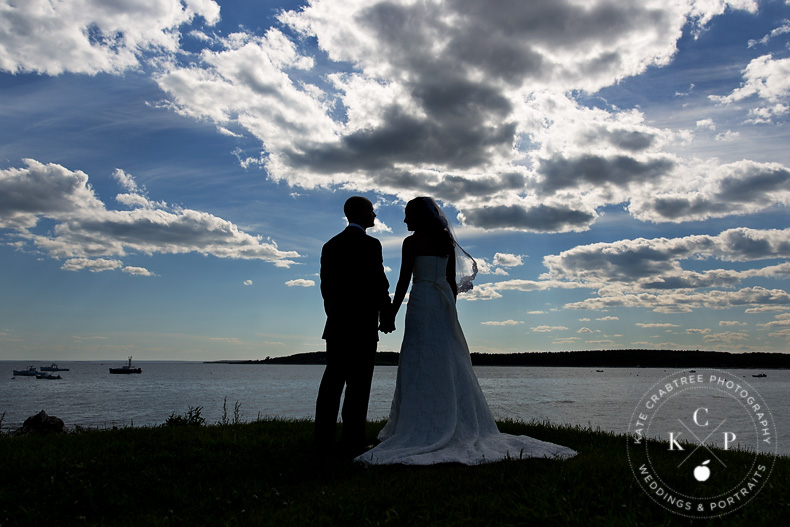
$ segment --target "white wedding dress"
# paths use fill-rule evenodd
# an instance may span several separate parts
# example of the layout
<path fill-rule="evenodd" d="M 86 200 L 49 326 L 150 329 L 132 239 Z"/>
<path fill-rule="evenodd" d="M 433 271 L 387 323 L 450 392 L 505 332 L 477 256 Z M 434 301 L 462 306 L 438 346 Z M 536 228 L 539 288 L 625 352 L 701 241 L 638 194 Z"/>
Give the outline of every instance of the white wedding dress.
<path fill-rule="evenodd" d="M 470 465 L 510 458 L 540 457 L 565 459 L 577 455 L 572 449 L 524 436 L 515 436 L 499 432 L 473 370 L 467 344 L 459 324 L 452 291 L 446 279 L 447 257 L 417 256 L 415 261 L 411 291 L 407 307 L 404 337 L 401 349 L 394 396 L 389 420 L 378 436 L 382 442 L 355 459 L 364 463 L 427 465 L 441 463 L 461 463 Z"/>

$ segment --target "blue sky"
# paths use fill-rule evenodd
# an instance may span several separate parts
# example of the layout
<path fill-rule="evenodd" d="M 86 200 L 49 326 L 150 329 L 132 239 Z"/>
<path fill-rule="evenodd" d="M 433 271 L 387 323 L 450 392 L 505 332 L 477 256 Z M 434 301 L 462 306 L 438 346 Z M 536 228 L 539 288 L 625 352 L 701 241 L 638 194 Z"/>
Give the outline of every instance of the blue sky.
<path fill-rule="evenodd" d="M 462 244 L 481 263 L 475 289 L 459 298 L 459 315 L 472 351 L 503 352 L 631 348 L 790 352 L 790 135 L 790 1 L 617 1 L 274 2 L 191 0 L 65 0 L 0 0 L 0 359 L 36 360 L 157 359 L 205 360 L 259 358 L 324 349 L 320 336 L 324 320 L 317 276 L 321 245 L 345 226 L 341 204 L 352 194 L 366 195 L 375 204 L 379 222 L 371 233 L 382 241 L 393 292 L 397 276 L 406 200 L 432 194 L 443 204 Z M 382 339 L 379 349 L 398 350 L 403 327 Z"/>

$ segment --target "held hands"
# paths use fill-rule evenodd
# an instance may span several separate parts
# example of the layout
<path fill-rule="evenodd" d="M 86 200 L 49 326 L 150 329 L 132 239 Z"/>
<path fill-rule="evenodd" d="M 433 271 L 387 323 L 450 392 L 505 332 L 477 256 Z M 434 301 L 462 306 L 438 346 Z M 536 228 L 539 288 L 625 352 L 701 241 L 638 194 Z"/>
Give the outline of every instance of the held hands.
<path fill-rule="evenodd" d="M 389 308 L 380 312 L 380 318 L 379 331 L 386 333 L 390 333 L 396 330 L 395 323 L 395 314 L 391 308 Z"/>

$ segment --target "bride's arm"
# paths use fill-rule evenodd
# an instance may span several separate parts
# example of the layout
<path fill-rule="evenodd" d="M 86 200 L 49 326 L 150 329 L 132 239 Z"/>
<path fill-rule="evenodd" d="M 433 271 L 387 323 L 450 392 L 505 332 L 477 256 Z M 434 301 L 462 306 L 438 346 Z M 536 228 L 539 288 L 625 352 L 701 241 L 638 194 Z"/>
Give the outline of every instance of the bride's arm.
<path fill-rule="evenodd" d="M 402 247 L 402 255 L 400 272 L 394 295 L 392 307 L 393 318 L 398 311 L 407 293 L 413 270 L 415 257 L 414 241 L 411 236 L 404 239 Z"/>

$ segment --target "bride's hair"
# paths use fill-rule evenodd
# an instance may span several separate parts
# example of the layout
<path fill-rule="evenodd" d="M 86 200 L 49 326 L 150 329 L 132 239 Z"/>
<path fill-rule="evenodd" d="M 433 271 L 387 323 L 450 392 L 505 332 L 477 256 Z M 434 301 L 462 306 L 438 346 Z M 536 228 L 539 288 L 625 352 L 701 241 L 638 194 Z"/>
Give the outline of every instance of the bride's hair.
<path fill-rule="evenodd" d="M 441 244 L 443 249 L 449 254 L 453 252 L 455 244 L 453 236 L 446 226 L 442 223 L 438 216 L 432 212 L 428 204 L 428 198 L 423 197 L 419 197 L 409 201 L 406 207 L 416 220 L 415 229 L 424 231 L 437 239 L 437 242 Z"/>

